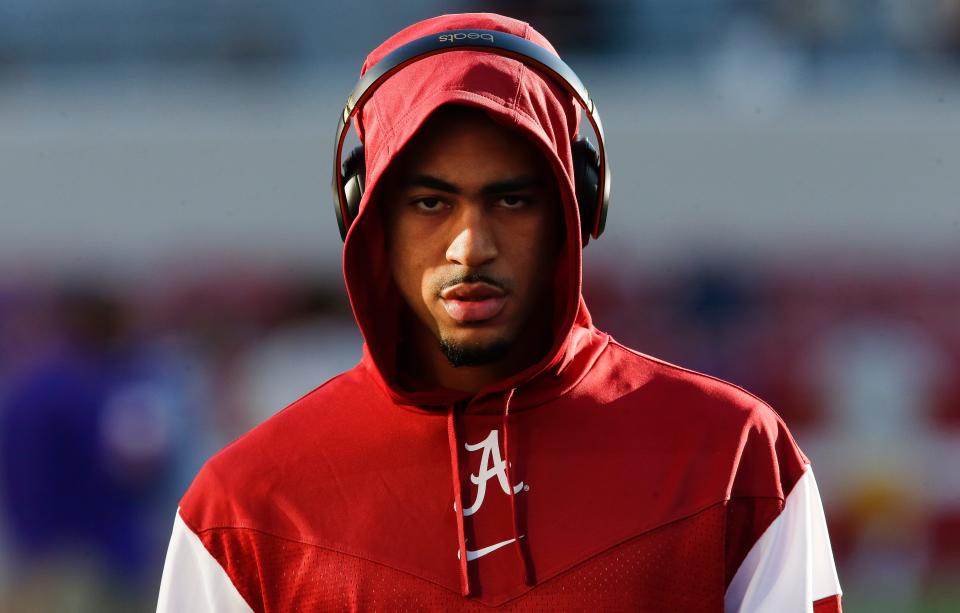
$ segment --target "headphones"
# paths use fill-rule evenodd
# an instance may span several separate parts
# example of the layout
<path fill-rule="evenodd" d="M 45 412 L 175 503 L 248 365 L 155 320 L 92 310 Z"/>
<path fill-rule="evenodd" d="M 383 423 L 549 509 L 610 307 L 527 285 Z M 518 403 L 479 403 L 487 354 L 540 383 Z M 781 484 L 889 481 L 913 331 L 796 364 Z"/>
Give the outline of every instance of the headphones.
<path fill-rule="evenodd" d="M 334 150 L 332 187 L 335 211 L 342 240 L 357 215 L 364 190 L 365 162 L 362 144 L 354 148 L 341 165 L 342 150 L 348 127 L 355 112 L 391 75 L 412 62 L 450 50 L 469 50 L 495 54 L 519 60 L 550 75 L 573 96 L 586 112 L 598 142 L 598 150 L 585 138 L 577 134 L 571 145 L 575 176 L 576 196 L 582 228 L 582 245 L 586 245 L 591 235 L 597 239 L 605 228 L 609 198 L 611 177 L 603 139 L 603 131 L 599 114 L 584 85 L 568 65 L 544 48 L 524 38 L 500 31 L 464 29 L 439 32 L 417 39 L 394 50 L 365 72 L 349 96 L 338 123 Z"/>

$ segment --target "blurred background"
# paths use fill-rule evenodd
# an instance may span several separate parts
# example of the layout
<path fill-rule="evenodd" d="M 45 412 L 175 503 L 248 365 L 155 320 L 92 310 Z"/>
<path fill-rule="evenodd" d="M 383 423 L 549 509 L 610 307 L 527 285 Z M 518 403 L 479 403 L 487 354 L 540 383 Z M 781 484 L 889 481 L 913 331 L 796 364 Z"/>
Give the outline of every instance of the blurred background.
<path fill-rule="evenodd" d="M 586 249 L 585 294 L 599 326 L 639 350 L 731 380 L 767 399 L 779 410 L 816 466 L 848 611 L 957 611 L 960 603 L 960 0 L 621 0 L 352 2 L 217 0 L 4 0 L 0 5 L 0 607 L 5 611 L 147 611 L 154 608 L 164 554 L 178 500 L 204 460 L 229 441 L 359 359 L 359 340 L 341 282 L 339 239 L 328 190 L 335 121 L 367 51 L 409 23 L 444 12 L 495 11 L 525 19 L 547 35 L 591 90 L 603 116 L 614 174 L 608 232 Z"/>

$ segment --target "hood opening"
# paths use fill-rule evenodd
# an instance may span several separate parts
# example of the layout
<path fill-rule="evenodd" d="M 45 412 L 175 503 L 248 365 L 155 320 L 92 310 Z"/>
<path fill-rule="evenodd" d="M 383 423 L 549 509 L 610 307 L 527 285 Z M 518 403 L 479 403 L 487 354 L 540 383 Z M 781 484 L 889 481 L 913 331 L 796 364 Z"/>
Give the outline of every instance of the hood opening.
<path fill-rule="evenodd" d="M 472 395 L 447 389 L 440 395 L 404 387 L 399 377 L 397 349 L 402 342 L 401 325 L 403 314 L 408 308 L 395 284 L 386 259 L 385 235 L 380 212 L 381 184 L 373 184 L 366 192 L 361 210 L 348 235 L 344 258 L 345 275 L 353 309 L 366 344 L 365 353 L 393 396 L 398 400 L 405 399 L 412 404 L 429 404 L 444 405 L 461 400 Z M 590 327 L 590 317 L 580 298 L 581 253 L 579 220 L 568 174 L 556 158 L 556 152 L 535 140 L 560 187 L 558 191 L 563 217 L 564 234 L 549 285 L 554 291 L 551 314 L 551 347 L 538 362 L 486 392 L 503 390 L 530 378 L 563 360 L 564 348 L 575 322 Z M 438 104 L 421 118 L 420 125 L 443 105 L 462 105 L 481 109 L 492 119 L 529 137 L 529 133 L 509 124 L 485 106 L 465 104 L 460 100 Z M 394 160 L 402 149 L 400 144 L 390 161 Z M 417 130 L 410 130 L 405 145 Z"/>

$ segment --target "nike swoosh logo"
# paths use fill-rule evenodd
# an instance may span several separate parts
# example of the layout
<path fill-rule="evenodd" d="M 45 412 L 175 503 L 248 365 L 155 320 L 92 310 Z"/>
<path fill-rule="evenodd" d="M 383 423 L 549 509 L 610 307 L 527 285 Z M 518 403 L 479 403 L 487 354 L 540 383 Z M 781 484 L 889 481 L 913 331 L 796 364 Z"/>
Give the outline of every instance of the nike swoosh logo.
<path fill-rule="evenodd" d="M 471 561 L 484 556 L 505 546 L 517 540 L 512 538 L 474 551 L 467 549 L 467 561 Z M 460 560 L 460 552 L 458 548 L 457 556 Z M 520 535 L 520 538 L 524 538 L 525 535 Z"/>

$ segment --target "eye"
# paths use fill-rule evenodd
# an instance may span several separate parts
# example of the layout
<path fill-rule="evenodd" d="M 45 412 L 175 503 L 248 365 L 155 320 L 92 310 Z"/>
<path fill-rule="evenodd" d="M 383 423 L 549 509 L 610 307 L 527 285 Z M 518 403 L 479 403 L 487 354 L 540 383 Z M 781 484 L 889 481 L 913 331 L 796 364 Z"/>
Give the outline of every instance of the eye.
<path fill-rule="evenodd" d="M 443 201 L 437 198 L 431 197 L 426 197 L 415 200 L 411 203 L 418 211 L 427 212 L 435 212 L 440 210 L 443 206 Z"/>
<path fill-rule="evenodd" d="M 500 197 L 497 202 L 498 205 L 508 209 L 518 209 L 527 206 L 531 203 L 531 199 L 529 197 L 520 195 L 506 195 Z"/>

